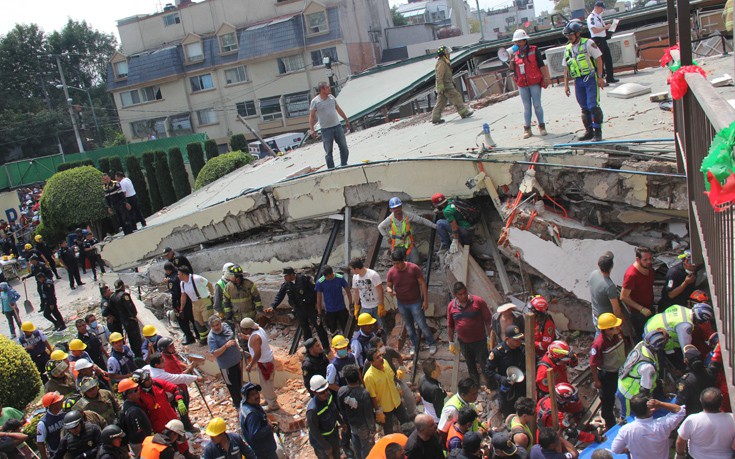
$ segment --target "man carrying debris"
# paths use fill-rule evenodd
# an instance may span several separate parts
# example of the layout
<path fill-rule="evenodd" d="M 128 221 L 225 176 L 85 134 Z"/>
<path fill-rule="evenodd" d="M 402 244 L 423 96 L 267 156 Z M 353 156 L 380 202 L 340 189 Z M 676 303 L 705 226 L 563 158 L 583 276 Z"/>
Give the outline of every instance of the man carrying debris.
<path fill-rule="evenodd" d="M 517 382 L 508 376 L 508 369 L 515 366 L 525 373 L 525 348 L 523 340 L 524 334 L 519 326 L 513 325 L 508 325 L 505 331 L 505 340 L 490 352 L 485 368 L 485 377 L 495 382 L 493 386 L 500 388 L 498 394 L 500 409 L 504 416 L 510 415 L 513 411 L 515 401 L 520 397 L 525 396 L 525 383 Z"/>
<path fill-rule="evenodd" d="M 359 258 L 353 258 L 349 264 L 352 275 L 352 299 L 354 306 L 354 315 L 357 319 L 363 313 L 367 313 L 377 321 L 380 328 L 383 328 L 383 321 L 382 316 L 385 315 L 383 283 L 379 274 L 375 271 L 364 266 L 364 261 Z"/>
<path fill-rule="evenodd" d="M 411 227 L 411 223 L 420 224 L 436 230 L 436 224 L 413 213 L 404 212 L 402 206 L 402 201 L 397 197 L 392 197 L 389 202 L 390 215 L 378 225 L 378 230 L 383 237 L 391 241 L 391 252 L 401 247 L 405 250 L 409 261 L 413 263 L 420 263 L 420 258 L 418 251 L 415 247 L 413 231 Z"/>
<path fill-rule="evenodd" d="M 302 329 L 304 339 L 307 340 L 313 336 L 311 331 L 310 324 L 316 329 L 320 341 L 324 349 L 329 349 L 329 341 L 328 336 L 324 328 L 317 320 L 316 301 L 316 295 L 314 289 L 314 284 L 309 276 L 302 274 L 296 274 L 294 268 L 286 266 L 283 270 L 284 281 L 270 306 L 271 309 L 275 309 L 288 295 L 288 301 Z"/>
<path fill-rule="evenodd" d="M 267 405 L 267 411 L 276 411 L 280 409 L 276 396 L 274 387 L 275 377 L 275 358 L 272 350 L 270 346 L 270 340 L 266 331 L 261 327 L 251 318 L 244 318 L 240 323 L 241 335 L 241 339 L 246 340 L 250 357 L 249 362 L 246 364 L 245 369 L 249 376 L 252 369 L 256 366 L 264 397 L 265 396 Z"/>
<path fill-rule="evenodd" d="M 331 332 L 348 333 L 345 329 L 349 314 L 346 307 L 343 292 L 350 298 L 350 290 L 349 285 L 342 274 L 334 272 L 333 268 L 326 264 L 322 269 L 322 276 L 317 280 L 315 288 L 317 299 L 317 313 L 321 316 L 323 316 L 327 326 Z"/>
<path fill-rule="evenodd" d="M 643 247 L 636 247 L 635 252 L 636 258 L 634 262 L 625 272 L 621 293 L 621 299 L 627 307 L 630 313 L 630 319 L 634 329 L 636 338 L 642 336 L 644 327 L 647 319 L 653 315 L 654 307 L 654 296 L 653 287 L 655 278 L 652 266 L 653 264 L 653 256 L 650 249 Z"/>
<path fill-rule="evenodd" d="M 452 289 L 454 297 L 447 307 L 447 320 L 449 351 L 456 355 L 461 351 L 467 365 L 470 377 L 479 384 L 480 378 L 479 365 L 482 371 L 489 355 L 488 349 L 491 345 L 489 338 L 491 331 L 491 313 L 485 301 L 477 295 L 470 295 L 464 283 L 456 282 Z M 455 341 L 455 330 L 457 335 L 458 349 Z"/>
<path fill-rule="evenodd" d="M 309 120 L 310 128 L 309 132 L 312 137 L 316 138 L 315 124 L 318 118 L 320 126 L 327 167 L 330 169 L 335 167 L 332 153 L 334 141 L 338 145 L 340 156 L 340 166 L 346 166 L 348 161 L 349 153 L 344 130 L 339 120 L 338 114 L 343 118 L 347 129 L 350 130 L 350 121 L 340 107 L 335 98 L 331 93 L 331 89 L 329 83 L 325 82 L 319 82 L 318 87 L 318 95 L 312 99 L 310 105 Z"/>
<path fill-rule="evenodd" d="M 248 382 L 241 388 L 242 402 L 239 412 L 239 416 L 240 432 L 245 441 L 249 444 L 255 453 L 258 459 L 279 459 L 278 448 L 274 435 L 273 429 L 265 411 L 260 404 L 260 396 L 261 386 Z"/>
<path fill-rule="evenodd" d="M 432 112 L 432 122 L 434 125 L 444 123 L 444 119 L 441 118 L 442 111 L 447 104 L 448 101 L 457 108 L 457 111 L 461 118 L 466 118 L 472 116 L 473 112 L 464 104 L 462 96 L 455 87 L 453 81 L 452 68 L 450 58 L 451 48 L 441 45 L 437 51 L 437 62 L 435 68 L 435 89 L 437 96 L 436 102 Z"/>
<path fill-rule="evenodd" d="M 207 322 L 213 311 L 213 305 L 211 297 L 214 293 L 214 287 L 206 278 L 192 273 L 190 269 L 186 266 L 181 266 L 178 270 L 178 275 L 181 290 L 180 307 L 183 311 L 186 305 L 187 299 L 191 301 L 193 316 L 197 328 L 200 345 L 207 345 L 207 337 L 209 332 Z"/>
<path fill-rule="evenodd" d="M 255 283 L 250 280 L 245 278 L 245 274 L 242 268 L 236 264 L 228 268 L 231 278 L 225 287 L 223 294 L 222 306 L 223 306 L 224 319 L 238 325 L 245 318 L 249 318 L 255 320 L 257 313 L 263 311 L 263 308 L 260 294 Z M 273 311 L 269 308 L 263 312 L 271 312 Z"/>

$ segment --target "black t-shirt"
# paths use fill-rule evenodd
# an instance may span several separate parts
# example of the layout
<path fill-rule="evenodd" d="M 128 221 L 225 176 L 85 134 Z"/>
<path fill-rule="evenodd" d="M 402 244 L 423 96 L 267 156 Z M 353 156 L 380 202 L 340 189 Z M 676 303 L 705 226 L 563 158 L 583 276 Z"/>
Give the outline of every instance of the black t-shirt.
<path fill-rule="evenodd" d="M 689 298 L 696 288 L 695 284 L 693 283 L 686 286 L 682 293 L 674 298 L 669 298 L 668 293 L 677 288 L 682 284 L 688 275 L 682 263 L 680 263 L 669 268 L 661 294 L 661 298 L 659 302 L 659 311 L 662 311 L 671 305 L 675 305 L 687 306 Z"/>
<path fill-rule="evenodd" d="M 414 430 L 408 438 L 407 442 L 404 449 L 405 453 L 407 459 L 444 459 L 443 449 L 440 442 L 438 435 L 434 435 L 427 441 L 422 440 L 418 435 L 417 431 Z"/>

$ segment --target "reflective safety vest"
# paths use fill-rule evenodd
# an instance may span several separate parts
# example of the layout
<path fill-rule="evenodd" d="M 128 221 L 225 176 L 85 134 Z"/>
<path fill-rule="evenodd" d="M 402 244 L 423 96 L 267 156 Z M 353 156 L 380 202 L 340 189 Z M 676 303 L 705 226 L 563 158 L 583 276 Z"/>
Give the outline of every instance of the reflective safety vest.
<path fill-rule="evenodd" d="M 586 48 L 587 38 L 580 38 L 579 42 L 575 45 L 570 43 L 566 46 L 564 58 L 569 72 L 569 76 L 573 78 L 583 77 L 595 72 L 595 67 L 593 62 L 587 53 Z M 573 51 L 573 47 L 577 47 L 576 57 Z"/>
<path fill-rule="evenodd" d="M 537 47 L 533 45 L 528 45 L 523 56 L 522 57 L 520 50 L 513 55 L 516 70 L 514 76 L 514 80 L 519 87 L 526 87 L 540 84 L 544 78 L 539 67 L 536 57 L 536 51 Z"/>
<path fill-rule="evenodd" d="M 333 402 L 333 395 L 330 393 L 329 397 L 325 405 L 317 411 L 319 429 L 321 436 L 328 436 L 336 431 L 338 421 L 335 413 L 337 409 Z M 310 409 L 317 409 L 316 396 L 309 403 L 307 407 L 307 411 Z"/>
<path fill-rule="evenodd" d="M 406 251 L 406 255 L 410 254 L 413 248 L 414 240 L 410 224 L 407 217 L 404 213 L 404 216 L 400 223 L 402 224 L 399 230 L 396 220 L 391 215 L 391 251 L 395 250 L 395 247 L 403 247 Z"/>
<path fill-rule="evenodd" d="M 225 314 L 232 314 L 234 319 L 237 323 L 245 317 L 255 319 L 257 309 L 262 307 L 261 298 L 256 286 L 253 282 L 248 279 L 243 279 L 239 287 L 232 282 L 228 282 L 226 286 L 223 290 L 223 309 Z"/>
<path fill-rule="evenodd" d="M 692 310 L 683 306 L 676 305 L 672 305 L 661 313 L 652 316 L 647 322 L 644 328 L 644 334 L 657 329 L 661 328 L 667 331 L 669 338 L 664 347 L 664 351 L 670 351 L 680 347 L 678 336 L 676 329 L 677 326 L 683 323 L 690 323 L 693 327 Z"/>
<path fill-rule="evenodd" d="M 534 436 L 529 426 L 522 423 L 518 415 L 512 415 L 509 419 L 508 425 L 511 435 L 522 433 L 526 435 L 528 439 L 529 450 L 530 446 L 534 444 Z"/>
<path fill-rule="evenodd" d="M 460 397 L 458 393 L 451 397 L 445 402 L 445 406 L 451 406 L 455 407 L 459 411 L 463 407 L 468 405 L 475 410 L 475 403 L 467 403 L 463 401 Z M 479 428 L 479 422 L 476 418 L 470 430 L 477 432 Z M 456 421 L 455 417 L 452 421 Z"/>
<path fill-rule="evenodd" d="M 140 456 L 143 459 L 158 459 L 163 451 L 170 447 L 170 445 L 162 444 L 157 443 L 153 442 L 153 436 L 148 436 L 143 440 Z"/>
<path fill-rule="evenodd" d="M 623 396 L 627 399 L 631 399 L 640 392 L 641 388 L 640 382 L 642 377 L 639 371 L 640 366 L 645 363 L 650 364 L 658 371 L 658 362 L 656 353 L 650 350 L 645 346 L 645 342 L 641 341 L 634 348 L 630 353 L 619 373 L 618 389 Z M 651 391 L 656 388 L 656 376 L 653 380 Z"/>

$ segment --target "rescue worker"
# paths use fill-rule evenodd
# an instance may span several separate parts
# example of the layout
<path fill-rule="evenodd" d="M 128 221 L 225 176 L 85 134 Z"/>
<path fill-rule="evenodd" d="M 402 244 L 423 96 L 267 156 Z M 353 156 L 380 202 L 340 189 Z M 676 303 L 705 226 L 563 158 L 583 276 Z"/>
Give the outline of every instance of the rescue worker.
<path fill-rule="evenodd" d="M 220 417 L 215 417 L 208 423 L 205 432 L 212 440 L 204 447 L 203 459 L 257 459 L 256 455 L 250 446 L 236 433 L 228 433 L 226 423 L 224 419 Z"/>
<path fill-rule="evenodd" d="M 542 52 L 534 45 L 527 44 L 530 38 L 524 29 L 516 29 L 513 34 L 514 47 L 515 51 L 508 62 L 509 68 L 513 73 L 513 79 L 518 87 L 524 108 L 524 139 L 532 136 L 531 126 L 532 112 L 533 107 L 539 127 L 539 134 L 543 136 L 548 135 L 545 128 L 543 107 L 541 105 L 541 98 L 542 88 L 546 88 L 549 84 L 549 73 L 545 66 Z"/>
<path fill-rule="evenodd" d="M 531 311 L 535 316 L 535 321 L 534 340 L 537 360 L 546 353 L 549 346 L 556 338 L 556 329 L 554 321 L 548 311 L 548 302 L 542 295 L 536 295 L 529 301 Z"/>
<path fill-rule="evenodd" d="M 576 367 L 579 363 L 576 355 L 572 350 L 570 345 L 563 341 L 559 340 L 553 342 L 548 346 L 547 351 L 539 363 L 537 368 L 536 383 L 539 396 L 547 395 L 549 391 L 547 376 L 548 371 L 553 371 L 555 384 L 564 382 L 569 383 L 567 367 Z"/>
<path fill-rule="evenodd" d="M 421 364 L 423 374 L 419 381 L 419 393 L 421 397 L 425 413 L 430 415 L 438 423 L 440 419 L 439 417 L 444 406 L 447 394 L 438 379 L 441 374 L 441 367 L 432 356 L 427 359 L 424 359 Z"/>
<path fill-rule="evenodd" d="M 101 445 L 96 459 L 129 459 L 130 455 L 126 444 L 123 444 L 126 435 L 120 427 L 116 425 L 109 425 L 101 430 Z"/>
<path fill-rule="evenodd" d="M 118 425 L 126 432 L 127 438 L 127 442 L 136 458 L 139 458 L 144 439 L 152 434 L 152 428 L 151 423 L 146 413 L 139 403 L 140 397 L 139 385 L 129 378 L 126 378 L 118 383 L 117 391 L 121 394 L 123 402 L 118 421 Z"/>
<path fill-rule="evenodd" d="M 418 265 L 420 261 L 418 250 L 415 250 L 414 236 L 412 228 L 412 224 L 420 224 L 436 230 L 436 224 L 416 214 L 403 211 L 402 202 L 400 198 L 396 197 L 392 197 L 389 202 L 390 215 L 381 222 L 378 226 L 378 230 L 383 237 L 390 241 L 391 245 L 391 252 L 398 248 L 403 248 L 406 252 L 407 260 Z"/>
<path fill-rule="evenodd" d="M 665 282 L 661 292 L 661 297 L 658 303 L 658 312 L 664 312 L 669 306 L 676 305 L 685 305 L 696 289 L 697 270 L 701 267 L 694 263 L 692 259 L 691 252 L 687 250 L 677 257 L 681 262 L 675 264 L 668 269 Z M 687 405 L 687 412 L 690 413 L 689 408 Z"/>
<path fill-rule="evenodd" d="M 248 382 L 241 388 L 242 402 L 239 412 L 239 421 L 241 434 L 244 439 L 253 449 L 258 459 L 278 459 L 277 449 L 278 449 L 274 434 L 273 429 L 265 411 L 260 404 L 260 396 L 261 386 Z"/>
<path fill-rule="evenodd" d="M 131 349 L 125 343 L 122 334 L 115 332 L 110 334 L 111 352 L 107 364 L 108 374 L 112 382 L 131 377 L 132 373 L 136 370 L 135 357 Z"/>
<path fill-rule="evenodd" d="M 88 353 L 91 358 L 91 361 L 99 367 L 105 368 L 109 355 L 97 336 L 95 331 L 90 330 L 85 319 L 80 318 L 75 321 L 75 326 L 77 330 L 77 339 L 81 341 L 84 345 L 84 350 Z"/>
<path fill-rule="evenodd" d="M 124 328 L 128 338 L 131 347 L 136 357 L 142 358 L 142 342 L 141 333 L 137 319 L 137 309 L 130 295 L 126 290 L 126 286 L 121 279 L 117 279 L 114 284 L 115 292 L 109 297 L 109 314 L 116 318 L 113 320 L 119 320 Z"/>
<path fill-rule="evenodd" d="M 266 411 L 275 411 L 280 409 L 277 400 L 275 390 L 275 360 L 273 352 L 270 346 L 270 340 L 266 331 L 250 318 L 244 318 L 240 323 L 241 332 L 240 337 L 247 342 L 248 352 L 250 356 L 245 366 L 245 370 L 249 375 L 254 366 L 257 370 L 258 376 L 261 383 L 261 390 L 266 400 L 267 406 Z"/>
<path fill-rule="evenodd" d="M 18 340 L 20 344 L 30 356 L 36 367 L 41 375 L 42 383 L 46 384 L 48 377 L 46 373 L 46 365 L 49 360 L 49 354 L 53 352 L 53 348 L 43 333 L 30 321 L 22 322 L 21 329 L 21 333 Z"/>
<path fill-rule="evenodd" d="M 599 105 L 599 90 L 605 87 L 605 80 L 602 74 L 602 53 L 593 40 L 581 37 L 582 26 L 579 22 L 571 21 L 564 28 L 562 33 L 568 40 L 562 64 L 564 68 L 564 88 L 566 96 L 570 96 L 569 83 L 570 78 L 574 80 L 575 93 L 577 101 L 582 111 L 582 119 L 585 129 L 585 133 L 577 138 L 581 141 L 587 140 L 602 141 L 602 131 L 603 113 Z"/>
<path fill-rule="evenodd" d="M 446 401 L 441 413 L 440 420 L 437 426 L 438 430 L 445 434 L 449 431 L 450 426 L 456 421 L 460 410 L 466 406 L 476 410 L 476 403 L 479 392 L 479 385 L 471 378 L 464 378 L 458 382 L 458 391 Z M 476 431 L 480 430 L 480 424 L 476 418 L 469 430 Z"/>
<path fill-rule="evenodd" d="M 41 235 L 38 234 L 33 237 L 36 243 L 36 248 L 43 256 L 48 266 L 55 275 L 57 280 L 62 279 L 58 273 L 54 256 L 53 252 L 50 247 L 46 244 Z"/>
<path fill-rule="evenodd" d="M 457 111 L 461 118 L 465 118 L 472 116 L 473 112 L 464 104 L 462 95 L 456 89 L 453 82 L 452 68 L 450 58 L 451 48 L 441 45 L 437 51 L 437 62 L 435 68 L 435 90 L 437 94 L 437 99 L 432 114 L 432 122 L 434 125 L 444 123 L 444 119 L 441 118 L 442 111 L 447 104 L 448 101 L 457 108 Z"/>
<path fill-rule="evenodd" d="M 213 305 L 211 296 L 214 294 L 214 287 L 206 278 L 192 273 L 187 266 L 181 266 L 178 270 L 178 277 L 180 282 L 181 296 L 179 306 L 181 310 L 185 309 L 187 301 L 191 301 L 193 318 L 198 332 L 199 344 L 206 345 L 207 336 L 209 332 L 207 322 L 213 311 Z"/>
<path fill-rule="evenodd" d="M 304 382 L 304 386 L 308 389 L 311 396 L 314 396 L 310 388 L 310 383 L 312 376 L 319 375 L 326 378 L 329 361 L 320 342 L 314 338 L 311 338 L 304 343 L 305 351 L 305 357 L 302 363 L 302 369 Z"/>
<path fill-rule="evenodd" d="M 142 330 L 143 340 L 141 347 L 141 352 L 143 360 L 146 364 L 150 363 L 150 356 L 158 350 L 157 344 L 162 337 L 157 333 L 157 329 L 152 325 L 149 324 L 144 326 Z"/>
<path fill-rule="evenodd" d="M 181 421 L 177 419 L 168 422 L 162 430 L 151 436 L 146 437 L 143 442 L 140 456 L 144 459 L 174 459 L 181 456 L 178 453 L 180 449 L 180 443 L 185 440 L 185 430 Z"/>
<path fill-rule="evenodd" d="M 347 384 L 343 374 L 344 368 L 349 365 L 353 365 L 359 368 L 355 356 L 350 352 L 349 343 L 343 335 L 335 335 L 332 340 L 332 347 L 336 354 L 327 367 L 326 378 L 329 384 L 331 390 L 336 391 Z"/>
<path fill-rule="evenodd" d="M 77 389 L 80 390 L 82 380 L 85 378 L 92 378 L 96 380 L 101 390 L 102 389 L 109 390 L 109 387 L 105 380 L 100 378 L 105 378 L 107 374 L 94 364 L 85 359 L 80 359 L 74 362 L 74 370 L 77 374 L 76 383 Z"/>
<path fill-rule="evenodd" d="M 75 247 L 76 256 L 78 257 L 78 263 L 82 270 L 82 274 L 86 274 L 86 263 L 87 257 L 84 249 L 85 241 L 85 234 L 86 230 L 82 230 L 81 228 L 76 228 L 75 233 L 69 237 L 73 239 L 72 243 Z M 92 263 L 92 260 L 89 261 Z"/>
<path fill-rule="evenodd" d="M 525 332 L 525 326 L 523 313 L 512 303 L 507 303 L 502 305 L 498 306 L 496 313 L 492 315 L 491 324 L 492 332 L 494 332 L 494 339 L 493 348 L 498 343 L 503 342 L 505 338 L 505 329 L 510 325 L 515 325 Z"/>
<path fill-rule="evenodd" d="M 24 277 L 24 280 L 36 277 L 39 272 L 45 273 L 47 278 L 53 279 L 53 272 L 49 269 L 47 264 L 41 261 L 41 255 L 35 255 L 35 254 L 28 257 L 29 264 L 29 274 Z M 30 246 L 30 244 L 26 244 L 26 246 Z"/>
<path fill-rule="evenodd" d="M 447 250 L 450 254 L 455 253 L 464 245 L 471 245 L 474 237 L 474 231 L 471 223 L 467 221 L 451 199 L 447 199 L 445 195 L 441 193 L 435 193 L 431 199 L 432 204 L 439 217 L 436 221 L 437 233 L 441 241 L 441 250 Z"/>
<path fill-rule="evenodd" d="M 520 397 L 525 396 L 525 383 L 519 384 L 508 378 L 508 368 L 516 367 L 525 372 L 525 357 L 524 334 L 517 325 L 508 325 L 505 331 L 505 340 L 493 349 L 490 353 L 486 363 L 484 372 L 487 379 L 494 382 L 494 386 L 500 389 L 496 396 L 499 400 L 501 412 L 506 416 L 512 414 L 515 401 Z"/>
<path fill-rule="evenodd" d="M 557 402 L 559 426 L 563 429 L 566 437 L 571 439 L 586 443 L 598 442 L 602 441 L 601 435 L 579 430 L 577 425 L 585 411 L 579 397 L 577 389 L 572 385 L 565 382 L 555 384 L 554 393 Z M 547 427 L 553 427 L 552 407 L 550 397 L 553 395 L 546 395 L 539 400 L 537 407 L 537 424 L 538 428 Z"/>
<path fill-rule="evenodd" d="M 42 398 L 42 403 L 46 411 L 37 424 L 36 429 L 37 433 L 36 440 L 41 459 L 48 459 L 53 457 L 61 442 L 61 433 L 64 423 L 64 418 L 66 414 L 62 411 L 62 406 L 64 398 L 59 392 L 53 391 L 45 394 Z"/>
<path fill-rule="evenodd" d="M 230 282 L 234 276 L 230 271 L 231 267 L 237 266 L 235 263 L 228 262 L 223 265 L 221 278 L 214 284 L 213 305 L 214 310 L 221 318 L 225 318 L 225 315 L 223 307 L 223 294 L 228 282 Z"/>
<path fill-rule="evenodd" d="M 641 341 L 631 350 L 619 372 L 617 390 L 616 395 L 620 403 L 621 411 L 621 416 L 624 420 L 630 413 L 630 399 L 639 394 L 650 396 L 656 388 L 660 370 L 658 357 L 657 353 L 663 349 L 669 339 L 668 333 L 662 329 L 656 329 L 646 333 Z"/>
<path fill-rule="evenodd" d="M 181 288 L 177 270 L 171 261 L 164 264 L 164 270 L 166 277 L 166 281 L 168 290 L 171 295 L 172 303 L 176 318 L 178 324 L 185 336 L 185 340 L 181 345 L 190 345 L 196 342 L 195 336 L 198 332 L 194 321 L 191 302 L 188 298 L 184 306 L 181 306 Z"/>
<path fill-rule="evenodd" d="M 262 311 L 268 313 L 272 312 L 271 307 L 264 311 L 260 295 L 256 286 L 251 280 L 244 278 L 245 274 L 240 266 L 235 265 L 229 268 L 232 278 L 227 284 L 223 293 L 223 305 L 224 319 L 238 325 L 242 319 L 247 318 L 255 320 L 257 313 Z"/>
<path fill-rule="evenodd" d="M 52 359 L 47 362 L 45 369 L 48 379 L 44 387 L 46 392 L 58 392 L 63 396 L 76 392 L 76 385 L 69 371 L 69 365 L 67 361 L 63 359 Z M 52 351 L 52 358 L 55 354 L 68 355 L 60 350 Z"/>
<path fill-rule="evenodd" d="M 336 459 L 340 457 L 340 439 L 339 430 L 345 427 L 341 414 L 338 409 L 336 399 L 329 389 L 329 384 L 322 375 L 313 375 L 309 382 L 309 387 L 312 397 L 306 408 L 306 417 L 310 443 L 318 459 Z"/>
<path fill-rule="evenodd" d="M 531 427 L 536 415 L 535 404 L 532 399 L 525 397 L 519 397 L 514 404 L 515 413 L 506 418 L 505 423 L 514 444 L 527 450 L 535 443 L 535 437 Z"/>
<path fill-rule="evenodd" d="M 618 373 L 626 359 L 625 346 L 620 328 L 623 320 L 610 313 L 603 313 L 598 318 L 597 327 L 600 331 L 593 341 L 590 351 L 590 367 L 595 387 L 599 390 L 601 405 L 601 415 L 605 422 L 606 429 L 610 429 L 617 423 L 613 412 L 617 387 Z"/>
<path fill-rule="evenodd" d="M 130 234 L 134 231 L 134 218 L 131 214 L 131 205 L 126 201 L 124 192 L 119 183 L 111 178 L 106 172 L 102 177 L 103 186 L 105 197 L 105 202 L 110 215 L 115 215 L 118 223 L 125 235 Z"/>
<path fill-rule="evenodd" d="M 45 318 L 54 324 L 54 331 L 62 331 L 67 328 L 65 324 L 64 319 L 58 307 L 54 283 L 52 278 L 47 276 L 44 272 L 39 272 L 36 277 L 40 299 L 40 308 Z"/>
<path fill-rule="evenodd" d="M 177 254 L 171 247 L 166 247 L 164 250 L 164 255 L 167 260 L 172 263 L 177 270 L 182 267 L 186 267 L 189 269 L 189 273 L 193 275 L 194 271 L 189 259 L 183 255 Z"/>
<path fill-rule="evenodd" d="M 690 344 L 685 346 L 683 350 L 684 354 L 684 362 L 686 366 L 686 372 L 677 382 L 676 404 L 685 405 L 689 415 L 701 412 L 703 408 L 700 400 L 700 396 L 705 389 L 715 385 L 715 378 L 707 370 L 704 366 L 702 359 L 702 355 L 696 347 Z"/>
<path fill-rule="evenodd" d="M 99 388 L 99 384 L 96 378 L 90 377 L 85 377 L 81 382 L 80 387 L 80 391 L 83 395 L 81 399 L 75 404 L 74 409 L 78 410 L 93 411 L 100 415 L 108 425 L 114 423 L 120 410 L 118 401 L 110 391 Z"/>
<path fill-rule="evenodd" d="M 283 268 L 284 281 L 269 308 L 274 310 L 288 295 L 288 302 L 292 309 L 294 314 L 298 320 L 303 333 L 304 341 L 309 340 L 313 335 L 309 324 L 315 328 L 320 341 L 324 349 L 329 349 L 329 341 L 328 336 L 323 326 L 319 323 L 317 319 L 315 286 L 310 277 L 303 274 L 296 274 L 294 269 L 290 267 Z"/>
<path fill-rule="evenodd" d="M 84 421 L 84 416 L 81 411 L 74 410 L 65 414 L 63 422 L 63 426 L 66 433 L 60 442 L 59 446 L 54 454 L 53 459 L 63 459 L 67 456 L 76 459 L 91 459 L 95 458 L 101 441 L 101 430 L 97 425 Z"/>
<path fill-rule="evenodd" d="M 166 372 L 172 375 L 178 375 L 192 372 L 194 367 L 193 363 L 186 365 L 180 360 L 176 351 L 174 343 L 171 338 L 161 338 L 157 344 L 158 350 L 161 354 L 164 363 L 163 368 Z M 185 427 L 186 431 L 198 433 L 199 431 L 195 429 L 188 416 L 188 409 L 190 401 L 190 395 L 186 383 L 180 383 L 177 386 L 183 398 L 183 405 L 177 402 L 175 408 L 178 412 L 179 416 Z"/>
<path fill-rule="evenodd" d="M 101 297 L 100 304 L 101 315 L 107 322 L 108 331 L 111 333 L 117 332 L 121 334 L 124 332 L 122 322 L 115 317 L 111 312 L 110 307 L 110 299 L 114 292 L 106 285 L 101 285 L 99 289 Z"/>
<path fill-rule="evenodd" d="M 454 450 L 462 447 L 462 445 L 464 434 L 471 431 L 472 426 L 475 422 L 478 416 L 476 411 L 471 406 L 464 406 L 459 411 L 456 420 L 450 424 L 445 444 L 447 452 L 450 453 Z"/>
<path fill-rule="evenodd" d="M 669 307 L 662 313 L 656 314 L 649 319 L 644 327 L 644 333 L 659 329 L 665 329 L 669 337 L 664 348 L 664 352 L 668 360 L 679 370 L 683 370 L 684 366 L 682 353 L 685 346 L 692 343 L 692 337 L 694 329 L 713 320 L 714 318 L 714 311 L 711 305 L 704 303 L 697 303 L 690 309 L 684 306 L 674 305 Z M 679 353 L 675 352 L 678 348 L 681 352 Z"/>
<path fill-rule="evenodd" d="M 358 317 L 357 326 L 358 324 L 359 330 L 354 335 L 350 344 L 352 351 L 358 363 L 358 368 L 363 368 L 365 365 L 367 351 L 371 350 L 370 342 L 372 338 L 377 336 L 375 332 L 375 325 L 377 321 L 372 315 L 366 312 L 362 312 Z"/>
<path fill-rule="evenodd" d="M 151 423 L 152 428 L 154 432 L 159 433 L 163 432 L 168 422 L 175 420 L 179 422 L 179 417 L 169 401 L 169 396 L 173 398 L 174 402 L 180 410 L 185 410 L 183 396 L 176 385 L 162 380 L 151 378 L 150 373 L 145 370 L 136 370 L 132 376 L 131 380 L 139 385 L 140 398 L 139 403 L 146 412 Z M 142 457 L 147 458 L 144 454 L 141 453 Z M 182 424 L 182 431 L 185 431 Z"/>
<path fill-rule="evenodd" d="M 75 411 L 74 409 L 78 401 L 81 399 L 82 395 L 78 393 L 70 394 L 64 401 L 62 409 L 66 413 L 77 411 L 83 414 L 84 421 L 96 425 L 99 429 L 103 429 L 107 424 L 103 417 L 94 411 L 80 409 Z"/>

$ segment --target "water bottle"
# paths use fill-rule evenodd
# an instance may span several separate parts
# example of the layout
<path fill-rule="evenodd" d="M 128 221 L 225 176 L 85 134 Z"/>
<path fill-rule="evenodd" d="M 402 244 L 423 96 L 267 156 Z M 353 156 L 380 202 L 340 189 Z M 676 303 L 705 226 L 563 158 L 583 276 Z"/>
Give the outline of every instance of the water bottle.
<path fill-rule="evenodd" d="M 496 144 L 492 138 L 491 136 L 490 127 L 488 123 L 484 123 L 483 126 L 483 132 L 484 134 L 486 147 L 492 147 L 496 146 Z"/>

